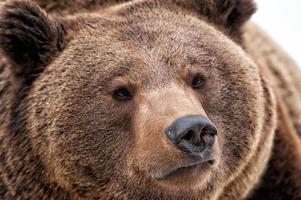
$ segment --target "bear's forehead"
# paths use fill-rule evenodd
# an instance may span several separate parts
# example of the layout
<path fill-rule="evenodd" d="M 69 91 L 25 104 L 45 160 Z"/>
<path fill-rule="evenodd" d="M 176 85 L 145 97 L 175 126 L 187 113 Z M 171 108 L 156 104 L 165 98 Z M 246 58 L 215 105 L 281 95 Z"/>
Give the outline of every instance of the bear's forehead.
<path fill-rule="evenodd" d="M 102 56 L 109 57 L 113 55 L 132 57 L 139 56 L 151 56 L 154 58 L 158 58 L 162 56 L 169 57 L 169 60 L 173 59 L 177 62 L 189 59 L 194 58 L 201 59 L 203 54 L 213 58 L 220 53 L 221 48 L 227 49 L 236 48 L 225 36 L 209 25 L 205 22 L 194 18 L 195 17 L 188 16 L 183 19 L 173 21 L 169 19 L 170 15 L 164 16 L 154 14 L 154 18 L 149 18 L 151 17 L 134 19 L 126 17 L 116 19 L 114 16 L 104 18 L 100 17 L 92 23 L 87 26 L 83 25 L 83 27 L 76 36 L 74 40 L 69 46 L 77 49 L 82 52 L 87 52 L 96 51 L 103 52 Z M 87 54 L 91 56 L 98 54 Z"/>
<path fill-rule="evenodd" d="M 215 67 L 212 65 L 222 65 L 223 61 L 229 62 L 229 56 L 237 55 L 240 51 L 234 43 L 228 39 L 221 33 L 207 23 L 192 16 L 186 16 L 172 21 L 178 14 L 173 15 L 169 13 L 168 15 L 153 13 L 145 17 L 141 16 L 138 18 L 128 15 L 122 17 L 113 15 L 105 16 L 96 16 L 92 19 L 82 20 L 83 24 L 81 29 L 63 52 L 58 61 L 72 66 L 76 65 L 80 66 L 80 70 L 85 70 L 82 68 L 91 68 L 99 69 L 104 76 L 117 76 L 120 74 L 131 74 L 133 79 L 147 79 L 161 78 L 157 75 L 161 75 L 167 78 L 166 74 L 171 74 L 180 68 L 184 68 L 191 65 L 197 65 L 203 67 Z"/>
<path fill-rule="evenodd" d="M 123 16 L 123 17 L 111 15 L 107 16 L 100 16 L 92 22 L 88 22 L 85 25 L 85 20 L 83 20 L 83 27 L 75 39 L 82 40 L 88 40 L 84 42 L 95 43 L 95 42 L 104 43 L 108 46 L 109 45 L 119 44 L 119 45 L 132 43 L 131 44 L 145 48 L 157 48 L 168 45 L 168 49 L 175 47 L 184 50 L 188 48 L 196 48 L 200 49 L 200 45 L 203 47 L 207 46 L 208 48 L 215 45 L 211 42 L 215 41 L 225 43 L 225 36 L 219 32 L 213 27 L 204 21 L 191 16 L 180 17 L 176 15 L 168 14 L 168 15 L 153 13 L 152 17 L 149 16 L 136 18 L 132 16 Z M 176 16 L 179 18 L 175 20 Z"/>

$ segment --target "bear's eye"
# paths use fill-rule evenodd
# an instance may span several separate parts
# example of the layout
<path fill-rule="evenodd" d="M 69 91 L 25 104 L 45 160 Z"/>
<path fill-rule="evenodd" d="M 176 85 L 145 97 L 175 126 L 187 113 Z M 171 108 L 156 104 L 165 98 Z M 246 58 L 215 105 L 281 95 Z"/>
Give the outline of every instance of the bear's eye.
<path fill-rule="evenodd" d="M 198 74 L 199 75 L 196 75 L 192 81 L 191 86 L 193 89 L 198 89 L 202 88 L 203 84 L 204 86 L 204 81 L 205 81 L 203 76 Z"/>
<path fill-rule="evenodd" d="M 133 97 L 133 95 L 130 90 L 125 87 L 119 87 L 121 88 L 117 88 L 116 91 L 115 89 L 113 95 L 114 99 L 118 100 L 119 101 L 130 101 Z"/>

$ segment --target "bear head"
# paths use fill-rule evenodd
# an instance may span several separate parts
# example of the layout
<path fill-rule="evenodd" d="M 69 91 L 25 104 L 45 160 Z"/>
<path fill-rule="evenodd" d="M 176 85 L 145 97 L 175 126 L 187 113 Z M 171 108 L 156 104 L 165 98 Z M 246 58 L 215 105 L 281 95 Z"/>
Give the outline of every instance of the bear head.
<path fill-rule="evenodd" d="M 159 0 L 143 1 L 129 2 L 106 9 L 100 13 L 83 14 L 61 18 L 49 16 L 34 3 L 27 1 L 13 1 L 5 3 L 0 7 L 0 45 L 2 52 L 13 65 L 12 69 L 20 85 L 27 88 L 22 111 L 30 143 L 35 154 L 43 165 L 42 180 L 56 184 L 79 198 L 96 199 L 148 199 L 155 198 L 178 199 L 236 199 L 245 197 L 254 186 L 262 173 L 270 152 L 275 123 L 275 102 L 269 88 L 254 61 L 250 59 L 243 49 L 241 27 L 255 10 L 253 2 L 249 0 L 173 0 L 165 1 Z"/>

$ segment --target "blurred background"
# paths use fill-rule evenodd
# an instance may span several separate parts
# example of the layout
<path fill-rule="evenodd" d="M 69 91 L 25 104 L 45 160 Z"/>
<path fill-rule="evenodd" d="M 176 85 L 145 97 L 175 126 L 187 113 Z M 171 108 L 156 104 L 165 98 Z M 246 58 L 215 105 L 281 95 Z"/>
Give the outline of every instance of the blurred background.
<path fill-rule="evenodd" d="M 274 40 L 296 61 L 301 69 L 301 0 L 256 0 L 258 8 L 257 13 L 253 16 L 252 20 L 261 26 L 265 31 L 271 35 Z"/>

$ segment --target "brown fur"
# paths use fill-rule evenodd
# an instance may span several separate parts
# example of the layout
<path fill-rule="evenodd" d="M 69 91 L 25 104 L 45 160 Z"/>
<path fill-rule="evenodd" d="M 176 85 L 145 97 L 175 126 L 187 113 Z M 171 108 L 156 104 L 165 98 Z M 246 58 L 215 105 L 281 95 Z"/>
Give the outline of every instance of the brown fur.
<path fill-rule="evenodd" d="M 255 192 L 253 199 L 301 199 L 301 166 L 301 152 L 300 143 L 301 127 L 301 116 L 300 118 L 301 107 L 299 103 L 301 98 L 300 81 L 301 75 L 300 70 L 287 54 L 280 49 L 274 42 L 255 25 L 253 23 L 249 23 L 244 27 L 245 31 L 245 39 L 248 52 L 261 68 L 263 74 L 270 80 L 270 84 L 274 92 L 277 96 L 278 108 L 278 124 L 275 136 L 274 147 L 272 154 L 271 160 L 266 173 L 263 178 L 262 183 Z M 261 48 L 257 48 L 259 44 Z"/>
<path fill-rule="evenodd" d="M 232 200 L 245 199 L 300 199 L 301 184 L 300 115 L 300 89 L 299 85 L 300 72 L 285 54 L 252 23 L 245 23 L 256 8 L 251 0 L 216 1 L 212 0 L 195 1 L 171 0 L 132 1 L 120 5 L 117 1 L 41 1 L 40 5 L 54 15 L 48 15 L 32 1 L 9 1 L 0 6 L 0 45 L 1 49 L 0 82 L 0 129 L 0 198 L 5 199 L 226 199 Z M 218 128 L 217 142 L 213 148 L 212 155 L 215 159 L 215 164 L 204 163 L 192 169 L 186 169 L 167 179 L 164 175 L 174 168 L 191 162 L 192 158 L 179 151 L 167 140 L 164 131 L 175 119 L 196 114 L 207 116 Z M 131 101 L 119 102 L 114 99 L 114 90 L 120 86 L 129 87 L 134 96 Z M 200 74 L 206 79 L 203 88 L 194 91 L 189 85 L 196 74 Z"/>

